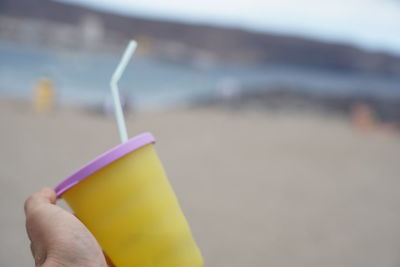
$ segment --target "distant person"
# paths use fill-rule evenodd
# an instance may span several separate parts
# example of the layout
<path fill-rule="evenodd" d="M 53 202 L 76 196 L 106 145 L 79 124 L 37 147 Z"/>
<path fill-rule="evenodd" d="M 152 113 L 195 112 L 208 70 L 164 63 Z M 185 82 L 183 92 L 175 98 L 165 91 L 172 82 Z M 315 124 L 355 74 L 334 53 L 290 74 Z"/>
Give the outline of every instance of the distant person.
<path fill-rule="evenodd" d="M 216 84 L 216 89 L 217 97 L 222 103 L 226 104 L 231 107 L 237 108 L 240 99 L 241 89 L 239 81 L 236 79 L 231 77 L 227 77 L 222 79 Z"/>
<path fill-rule="evenodd" d="M 376 118 L 375 114 L 373 110 L 368 104 L 364 103 L 355 103 L 351 108 L 351 118 L 354 126 L 359 129 L 365 131 L 373 130 L 376 126 Z"/>
<path fill-rule="evenodd" d="M 103 101 L 94 105 L 86 107 L 86 108 L 89 112 L 94 113 L 99 115 L 103 115 L 107 117 L 115 117 L 114 113 L 115 111 L 113 99 L 111 96 L 107 96 Z M 133 103 L 131 99 L 126 95 L 121 94 L 120 97 L 122 110 L 125 116 L 133 111 Z"/>
<path fill-rule="evenodd" d="M 394 117 L 392 120 L 388 114 L 389 118 L 385 118 L 383 119 L 378 117 L 377 111 L 375 110 L 369 105 L 365 103 L 355 103 L 351 109 L 351 119 L 354 126 L 358 129 L 364 131 L 371 131 L 388 134 L 395 133 L 399 130 L 400 127 L 398 122 Z"/>
<path fill-rule="evenodd" d="M 39 79 L 34 89 L 33 103 L 35 111 L 39 113 L 46 113 L 53 109 L 54 105 L 55 90 L 53 82 L 49 79 L 44 78 L 40 79 Z"/>
<path fill-rule="evenodd" d="M 101 108 L 101 112 L 107 116 L 114 116 L 114 111 L 115 113 L 113 98 L 111 97 L 106 97 Z M 123 111 L 125 115 L 132 111 L 132 102 L 127 95 L 121 94 L 120 97 L 121 106 Z"/>

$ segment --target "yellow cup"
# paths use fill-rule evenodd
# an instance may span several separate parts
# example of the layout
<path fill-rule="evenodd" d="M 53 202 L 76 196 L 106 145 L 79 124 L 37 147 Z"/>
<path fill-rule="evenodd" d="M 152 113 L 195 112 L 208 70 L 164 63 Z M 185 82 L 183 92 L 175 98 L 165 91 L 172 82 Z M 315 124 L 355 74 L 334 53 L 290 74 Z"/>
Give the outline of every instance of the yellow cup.
<path fill-rule="evenodd" d="M 188 224 L 181 210 L 172 188 L 169 183 L 153 145 L 155 141 L 153 136 L 148 133 L 139 135 L 103 154 L 60 183 L 56 188 L 56 194 L 67 202 L 75 214 L 95 236 L 102 248 L 116 267 L 203 267 L 203 260 L 200 252 L 193 238 Z"/>

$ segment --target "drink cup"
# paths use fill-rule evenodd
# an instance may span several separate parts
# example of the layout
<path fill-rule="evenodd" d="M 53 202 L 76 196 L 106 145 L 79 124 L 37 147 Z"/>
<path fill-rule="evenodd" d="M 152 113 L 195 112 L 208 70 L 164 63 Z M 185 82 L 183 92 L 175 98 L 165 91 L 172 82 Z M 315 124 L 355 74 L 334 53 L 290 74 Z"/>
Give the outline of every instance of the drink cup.
<path fill-rule="evenodd" d="M 188 224 L 181 210 L 175 195 L 154 148 L 155 138 L 149 133 L 144 133 L 133 138 L 101 155 L 83 167 L 59 184 L 56 188 L 57 196 L 63 198 L 68 204 L 76 215 L 93 234 L 104 251 L 116 267 L 199 267 L 203 266 L 202 256 L 193 238 Z"/>

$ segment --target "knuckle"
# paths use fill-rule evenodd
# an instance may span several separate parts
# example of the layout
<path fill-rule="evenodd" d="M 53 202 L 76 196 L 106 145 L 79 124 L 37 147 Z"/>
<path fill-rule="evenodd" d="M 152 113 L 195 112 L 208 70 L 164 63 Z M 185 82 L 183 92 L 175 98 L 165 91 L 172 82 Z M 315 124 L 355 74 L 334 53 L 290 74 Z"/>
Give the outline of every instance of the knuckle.
<path fill-rule="evenodd" d="M 32 205 L 37 199 L 37 198 L 36 194 L 34 194 L 30 196 L 25 200 L 24 204 L 24 208 L 26 214 L 27 213 L 32 209 Z"/>
<path fill-rule="evenodd" d="M 32 195 L 27 198 L 26 199 L 24 203 L 24 209 L 26 213 L 27 211 L 29 206 L 32 201 L 33 196 Z"/>

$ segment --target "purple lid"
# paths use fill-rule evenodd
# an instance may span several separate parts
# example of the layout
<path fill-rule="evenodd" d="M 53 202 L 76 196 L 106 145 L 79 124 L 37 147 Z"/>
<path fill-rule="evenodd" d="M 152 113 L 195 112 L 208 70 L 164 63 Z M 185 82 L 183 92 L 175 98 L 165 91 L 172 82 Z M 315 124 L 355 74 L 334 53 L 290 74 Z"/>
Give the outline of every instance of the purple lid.
<path fill-rule="evenodd" d="M 56 186 L 55 190 L 57 197 L 60 197 L 62 194 L 81 181 L 112 162 L 129 153 L 143 146 L 151 143 L 155 143 L 155 137 L 150 133 L 143 133 L 130 139 L 126 142 L 119 145 L 111 149 L 99 156 L 65 179 Z"/>

